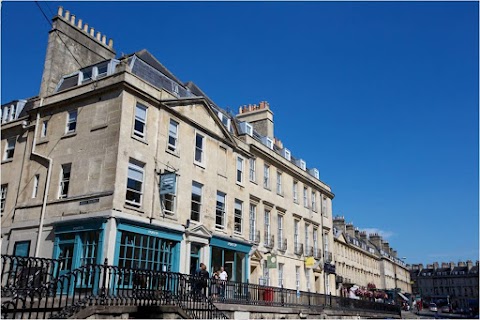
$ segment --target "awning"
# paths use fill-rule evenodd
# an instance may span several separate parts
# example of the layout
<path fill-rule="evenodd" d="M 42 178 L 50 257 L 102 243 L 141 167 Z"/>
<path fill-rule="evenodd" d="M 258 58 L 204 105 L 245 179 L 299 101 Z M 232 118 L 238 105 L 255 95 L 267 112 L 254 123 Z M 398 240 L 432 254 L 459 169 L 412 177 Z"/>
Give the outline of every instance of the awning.
<path fill-rule="evenodd" d="M 409 300 L 407 297 L 400 292 L 398 292 L 398 295 L 403 299 L 408 302 Z"/>

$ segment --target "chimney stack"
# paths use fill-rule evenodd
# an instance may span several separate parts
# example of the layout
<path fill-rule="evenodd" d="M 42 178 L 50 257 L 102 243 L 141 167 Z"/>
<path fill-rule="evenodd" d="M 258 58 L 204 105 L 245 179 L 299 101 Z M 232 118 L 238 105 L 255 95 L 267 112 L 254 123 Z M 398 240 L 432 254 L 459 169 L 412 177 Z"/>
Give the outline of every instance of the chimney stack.
<path fill-rule="evenodd" d="M 439 263 L 438 262 L 434 262 L 433 267 L 434 271 L 435 270 L 439 268 Z"/>
<path fill-rule="evenodd" d="M 366 242 L 367 240 L 367 233 L 365 231 L 361 231 L 360 233 L 359 231 L 359 236 L 361 240 Z"/>
<path fill-rule="evenodd" d="M 83 24 L 83 20 L 77 17 L 68 10 L 64 10 L 64 7 L 59 7 L 56 15 L 52 20 L 52 31 L 59 31 L 57 32 L 49 32 L 49 37 L 40 90 L 39 94 L 40 98 L 53 94 L 61 78 L 78 70 L 82 66 L 88 66 L 106 60 L 115 58 L 116 54 L 113 48 L 113 41 L 109 40 L 109 45 L 107 46 L 107 37 L 104 35 L 102 40 L 100 31 L 94 38 L 95 30 L 92 26 L 90 29 L 87 23 Z M 75 57 L 72 56 L 71 52 L 75 52 Z M 62 41 L 58 41 L 57 37 L 60 37 Z"/>
<path fill-rule="evenodd" d="M 353 238 L 354 236 L 355 238 L 355 229 L 352 223 L 348 223 L 347 225 L 346 223 L 346 232 L 349 236 Z"/>
<path fill-rule="evenodd" d="M 339 230 L 340 231 L 344 233 L 346 231 L 345 228 L 345 220 L 343 216 L 337 216 L 333 218 L 333 226 Z"/>
<path fill-rule="evenodd" d="M 470 272 L 471 267 L 472 269 L 473 264 L 471 260 L 467 260 L 466 264 L 467 263 L 468 272 L 469 270 Z"/>
<path fill-rule="evenodd" d="M 369 241 L 376 246 L 379 250 L 382 249 L 382 237 L 377 233 L 371 233 L 373 234 L 369 234 Z"/>
<path fill-rule="evenodd" d="M 261 101 L 258 105 L 254 104 L 254 105 L 249 104 L 248 106 L 239 107 L 239 114 L 236 115 L 236 118 L 240 121 L 246 121 L 250 123 L 255 131 L 257 131 L 260 135 L 274 139 L 274 129 L 273 114 L 270 109 L 269 105 L 267 101 Z"/>

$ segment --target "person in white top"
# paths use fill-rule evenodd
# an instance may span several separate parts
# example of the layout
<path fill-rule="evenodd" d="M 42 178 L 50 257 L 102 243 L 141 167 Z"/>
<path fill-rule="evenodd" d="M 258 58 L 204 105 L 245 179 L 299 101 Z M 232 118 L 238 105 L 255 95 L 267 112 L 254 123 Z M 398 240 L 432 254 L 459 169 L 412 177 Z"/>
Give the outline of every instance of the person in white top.
<path fill-rule="evenodd" d="M 221 297 L 221 298 L 225 299 L 226 284 L 227 278 L 228 280 L 228 275 L 226 271 L 225 271 L 223 266 L 221 266 L 220 271 L 221 289 L 221 293 L 220 291 Z"/>

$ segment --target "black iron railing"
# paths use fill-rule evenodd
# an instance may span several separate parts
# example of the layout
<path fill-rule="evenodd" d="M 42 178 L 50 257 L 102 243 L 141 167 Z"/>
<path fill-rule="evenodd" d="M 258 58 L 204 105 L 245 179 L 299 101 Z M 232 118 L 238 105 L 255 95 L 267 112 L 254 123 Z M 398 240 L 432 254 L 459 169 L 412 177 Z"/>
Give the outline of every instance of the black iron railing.
<path fill-rule="evenodd" d="M 314 249 L 313 255 L 314 253 L 314 258 L 319 259 L 323 256 L 322 255 L 321 249 Z"/>
<path fill-rule="evenodd" d="M 265 232 L 264 239 L 264 246 L 267 248 L 273 248 L 274 246 L 274 235 L 269 235 L 268 232 Z"/>
<path fill-rule="evenodd" d="M 69 318 L 85 307 L 98 305 L 107 306 L 151 306 L 170 305 L 180 307 L 192 318 L 209 319 L 226 319 L 225 315 L 220 311 L 216 307 L 206 295 L 207 287 L 207 279 L 203 280 L 196 277 L 178 273 L 116 267 L 107 264 L 106 259 L 104 265 L 87 265 L 74 270 L 35 287 L 23 288 L 23 294 L 14 296 L 7 300 L 2 300 L 2 318 Z"/>
<path fill-rule="evenodd" d="M 332 252 L 325 251 L 324 254 L 325 252 L 325 262 L 331 262 L 333 260 L 332 257 Z"/>
<path fill-rule="evenodd" d="M 30 257 L 24 257 L 8 255 L 1 255 L 1 294 L 3 298 L 8 297 L 24 296 L 34 289 L 42 286 L 42 284 L 47 283 L 58 277 L 58 272 L 60 269 L 61 261 L 62 260 Z"/>
<path fill-rule="evenodd" d="M 16 295 L 2 296 L 2 318 L 66 318 L 71 317 L 84 308 L 91 306 L 156 306 L 169 305 L 181 308 L 192 318 L 215 319 L 226 319 L 225 315 L 214 305 L 221 303 L 267 306 L 300 307 L 315 310 L 323 308 L 344 309 L 357 309 L 367 311 L 384 312 L 388 314 L 400 314 L 400 308 L 394 305 L 332 296 L 322 294 L 268 286 L 238 282 L 199 278 L 191 275 L 134 268 L 124 268 L 108 265 L 107 261 L 101 265 L 86 265 L 58 277 L 58 269 L 61 265 L 58 260 L 44 259 L 45 272 L 38 275 L 43 282 L 17 281 L 13 282 L 5 280 L 13 278 L 8 274 L 14 274 L 14 270 L 19 270 L 18 264 L 23 263 L 23 267 L 35 266 L 38 259 L 7 256 L 2 257 L 2 283 L 2 293 L 8 288 L 15 288 Z"/>
<path fill-rule="evenodd" d="M 303 244 L 297 243 L 295 244 L 294 245 L 294 253 L 298 255 L 302 255 L 304 251 L 304 249 Z"/>
<path fill-rule="evenodd" d="M 306 246 L 306 249 L 305 256 L 314 256 L 314 253 L 313 246 Z"/>

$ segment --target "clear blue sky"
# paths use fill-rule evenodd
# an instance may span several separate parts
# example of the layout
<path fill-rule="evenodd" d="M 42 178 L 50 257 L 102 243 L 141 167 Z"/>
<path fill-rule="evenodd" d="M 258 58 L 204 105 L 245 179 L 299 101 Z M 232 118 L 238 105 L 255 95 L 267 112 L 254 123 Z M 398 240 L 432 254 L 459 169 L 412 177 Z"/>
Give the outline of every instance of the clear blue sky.
<path fill-rule="evenodd" d="M 193 80 L 221 107 L 237 110 L 240 105 L 268 100 L 274 113 L 275 133 L 295 155 L 307 160 L 307 166 L 319 168 L 322 180 L 329 184 L 335 194 L 333 214 L 340 214 L 360 228 L 377 228 L 408 263 L 442 261 L 477 260 L 479 255 L 478 142 L 478 2 L 349 2 L 268 2 L 194 3 L 146 2 L 139 3 L 121 2 L 41 2 L 40 4 L 50 18 L 60 4 L 112 39 L 117 53 L 130 53 L 146 48 L 183 81 Z M 4 2 L 2 6 L 2 69 L 2 103 L 38 94 L 50 27 L 34 2 Z"/>

